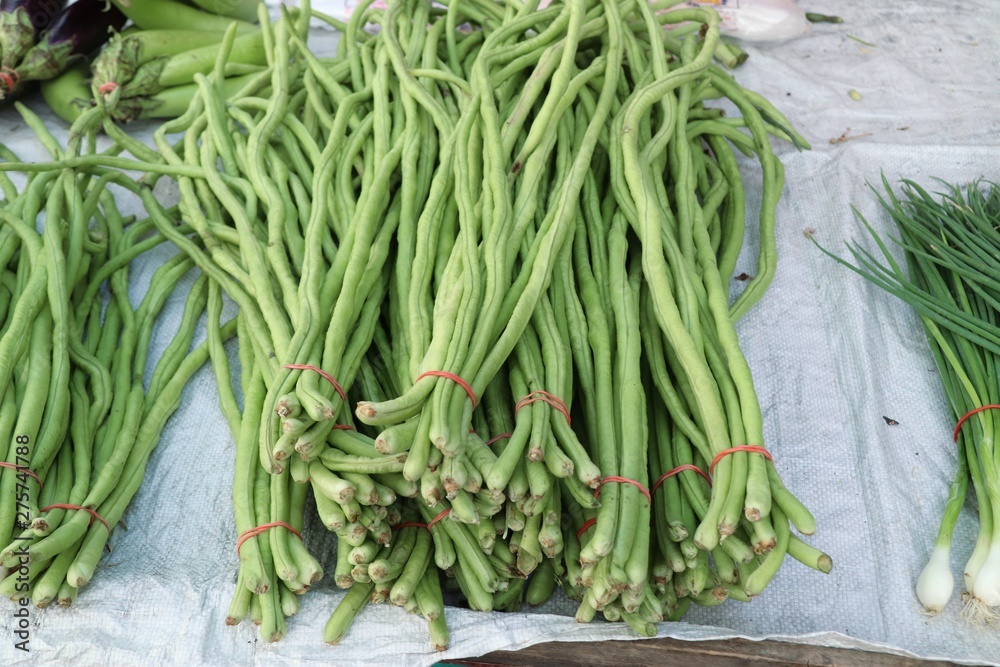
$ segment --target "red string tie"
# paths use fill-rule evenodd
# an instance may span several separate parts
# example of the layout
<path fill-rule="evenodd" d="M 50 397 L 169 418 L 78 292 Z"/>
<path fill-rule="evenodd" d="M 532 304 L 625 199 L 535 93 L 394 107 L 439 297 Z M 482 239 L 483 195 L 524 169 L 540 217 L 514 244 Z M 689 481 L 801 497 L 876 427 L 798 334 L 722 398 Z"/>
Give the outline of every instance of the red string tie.
<path fill-rule="evenodd" d="M 238 555 L 242 546 L 248 540 L 261 534 L 274 527 L 283 527 L 301 539 L 301 533 L 288 523 L 280 521 L 276 521 L 258 526 L 245 531 L 238 537 L 236 547 Z"/>
<path fill-rule="evenodd" d="M 17 471 L 18 475 L 22 473 L 35 479 L 38 484 L 40 492 L 43 487 L 43 483 L 42 482 L 35 472 L 27 468 L 12 463 L 4 462 L 0 462 L 0 467 L 7 468 Z"/>
<path fill-rule="evenodd" d="M 392 527 L 391 530 L 396 531 L 407 527 L 428 528 L 427 524 L 419 522 L 404 522 Z"/>
<path fill-rule="evenodd" d="M 0 82 L 2 82 L 6 92 L 11 92 L 20 83 L 20 75 L 14 70 L 6 66 L 0 69 Z"/>
<path fill-rule="evenodd" d="M 660 486 L 669 478 L 687 470 L 693 471 L 700 475 L 708 482 L 709 486 L 712 484 L 710 476 L 703 470 L 691 464 L 684 464 L 664 473 L 656 482 L 651 489 L 651 493 L 655 493 Z"/>
<path fill-rule="evenodd" d="M 119 85 L 117 82 L 107 82 L 98 87 L 98 92 L 103 95 L 107 95 L 113 92 L 118 89 Z"/>
<path fill-rule="evenodd" d="M 562 413 L 565 417 L 569 425 L 571 425 L 571 416 L 568 408 L 564 402 L 556 396 L 544 390 L 536 390 L 531 392 L 519 400 L 515 407 L 515 414 L 522 408 L 533 403 L 540 402 L 546 403 Z"/>
<path fill-rule="evenodd" d="M 88 525 L 92 524 L 95 518 L 96 519 L 101 522 L 110 534 L 110 527 L 107 521 L 94 510 L 90 508 L 82 506 L 70 504 L 54 504 L 42 508 L 38 511 L 43 512 L 53 509 L 82 510 L 87 512 L 92 516 Z"/>
<path fill-rule="evenodd" d="M 485 446 L 490 446 L 496 442 L 502 439 L 508 439 L 512 437 L 513 433 L 504 433 L 493 437 L 485 442 Z"/>
<path fill-rule="evenodd" d="M 762 455 L 773 463 L 773 458 L 769 452 L 763 447 L 752 445 L 739 445 L 721 451 L 715 456 L 709 466 L 709 474 L 714 473 L 714 469 L 721 459 L 730 454 L 740 452 L 758 453 Z"/>
<path fill-rule="evenodd" d="M 415 383 L 426 377 L 441 377 L 452 381 L 459 385 L 468 395 L 472 403 L 473 408 L 477 407 L 478 401 L 474 392 L 470 385 L 458 375 L 445 371 L 440 371 L 432 370 L 421 373 L 414 382 Z"/>
<path fill-rule="evenodd" d="M 433 519 L 426 526 L 428 530 L 432 527 L 437 523 L 446 517 L 451 511 L 451 509 L 446 509 L 440 513 Z"/>
<path fill-rule="evenodd" d="M 425 528 L 429 530 L 433 526 L 438 522 L 445 518 L 451 511 L 449 508 L 440 513 L 428 523 L 414 522 L 404 522 L 392 527 L 391 530 L 398 530 L 407 527 L 412 527 Z"/>
<path fill-rule="evenodd" d="M 352 431 L 356 430 L 354 426 L 347 424 L 337 424 L 332 427 L 333 430 L 339 430 Z"/>
<path fill-rule="evenodd" d="M 577 532 L 578 541 L 582 536 L 589 528 L 593 527 L 596 523 L 596 517 L 585 521 Z"/>
<path fill-rule="evenodd" d="M 347 401 L 346 393 L 334 377 L 322 369 L 318 367 L 306 364 L 287 364 L 282 367 L 289 369 L 296 370 L 309 370 L 315 372 L 332 384 L 338 394 L 343 401 Z"/>
<path fill-rule="evenodd" d="M 958 421 L 953 434 L 954 441 L 957 442 L 963 424 L 974 415 L 981 412 L 992 409 L 1000 409 L 1000 405 L 994 404 L 986 405 L 971 410 L 967 413 Z"/>
<path fill-rule="evenodd" d="M 628 478 L 617 476 L 608 476 L 601 480 L 594 494 L 595 498 L 599 497 L 601 487 L 607 483 L 613 482 L 629 484 L 635 486 L 646 498 L 652 505 L 652 499 L 650 491 L 643 486 L 640 482 Z"/>

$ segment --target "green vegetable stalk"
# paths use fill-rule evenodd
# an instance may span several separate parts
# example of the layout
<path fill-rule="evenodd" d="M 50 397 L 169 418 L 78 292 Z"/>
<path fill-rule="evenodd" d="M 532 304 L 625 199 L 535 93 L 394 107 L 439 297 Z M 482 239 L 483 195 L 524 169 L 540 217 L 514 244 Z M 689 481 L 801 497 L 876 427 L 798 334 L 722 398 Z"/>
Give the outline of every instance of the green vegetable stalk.
<path fill-rule="evenodd" d="M 114 37 L 93 63 L 92 95 L 99 108 L 118 122 L 126 122 L 143 117 L 176 117 L 182 113 L 193 93 L 196 75 L 207 74 L 213 70 L 224 34 L 202 31 L 142 31 L 131 35 Z M 236 38 L 229 50 L 225 73 L 231 76 L 245 76 L 261 71 L 266 64 L 262 32 L 256 31 Z M 246 78 L 228 84 L 237 89 Z"/>
<path fill-rule="evenodd" d="M 253 30 L 252 22 L 261 3 L 247 0 L 203 0 L 197 4 L 208 6 L 199 9 L 177 0 L 111 0 L 112 4 L 116 7 L 133 23 L 142 30 L 181 30 L 223 32 L 237 19 L 238 30 L 242 32 Z"/>

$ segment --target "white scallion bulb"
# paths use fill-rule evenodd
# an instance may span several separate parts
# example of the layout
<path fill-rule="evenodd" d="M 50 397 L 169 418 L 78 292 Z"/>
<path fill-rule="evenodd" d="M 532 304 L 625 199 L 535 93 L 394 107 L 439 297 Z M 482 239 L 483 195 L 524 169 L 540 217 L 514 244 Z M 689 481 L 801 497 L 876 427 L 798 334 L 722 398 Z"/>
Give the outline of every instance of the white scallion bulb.
<path fill-rule="evenodd" d="M 954 581 L 950 566 L 949 546 L 945 545 L 940 545 L 935 547 L 929 560 L 919 576 L 916 587 L 917 596 L 921 603 L 930 611 L 936 613 L 942 611 L 952 594 L 954 587 Z"/>
<path fill-rule="evenodd" d="M 992 545 L 986 559 L 976 575 L 972 592 L 975 598 L 988 608 L 1000 606 L 1000 547 Z"/>
<path fill-rule="evenodd" d="M 971 593 L 978 573 L 986 559 L 989 549 L 989 541 L 988 536 L 981 535 L 977 542 L 975 547 L 965 567 L 964 576 L 966 591 Z"/>

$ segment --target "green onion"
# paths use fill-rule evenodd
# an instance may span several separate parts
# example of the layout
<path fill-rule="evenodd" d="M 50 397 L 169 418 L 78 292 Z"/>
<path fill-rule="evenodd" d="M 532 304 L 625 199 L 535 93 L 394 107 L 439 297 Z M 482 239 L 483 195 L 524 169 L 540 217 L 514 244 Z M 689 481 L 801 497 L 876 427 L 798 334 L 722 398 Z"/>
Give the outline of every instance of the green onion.
<path fill-rule="evenodd" d="M 866 219 L 860 218 L 875 241 L 879 253 L 868 252 L 857 241 L 848 245 L 853 261 L 842 259 L 823 249 L 827 254 L 915 308 L 920 316 L 956 424 L 957 465 L 930 560 L 917 579 L 917 596 L 929 611 L 941 612 L 955 587 L 950 567 L 950 553 L 954 529 L 971 480 L 979 506 L 980 536 L 965 569 L 965 586 L 972 599 L 967 612 L 976 617 L 991 615 L 1000 603 L 1000 533 L 993 519 L 1000 516 L 1000 476 L 996 461 L 996 434 L 1000 432 L 1000 410 L 990 407 L 1000 403 L 1000 388 L 996 381 L 1000 360 L 1000 238 L 995 222 L 1000 218 L 1000 187 L 993 183 L 975 182 L 964 187 L 946 186 L 936 197 L 911 180 L 905 180 L 898 196 L 883 177 L 884 194 L 878 200 L 898 228 L 899 237 L 892 239 L 905 255 L 905 270 Z"/>

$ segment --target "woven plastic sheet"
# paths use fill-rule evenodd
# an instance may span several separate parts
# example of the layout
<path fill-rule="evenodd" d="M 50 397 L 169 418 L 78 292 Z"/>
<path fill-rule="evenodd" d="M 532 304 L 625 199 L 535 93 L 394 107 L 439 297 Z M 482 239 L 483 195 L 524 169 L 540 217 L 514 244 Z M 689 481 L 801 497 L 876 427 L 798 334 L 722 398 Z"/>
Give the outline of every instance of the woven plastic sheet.
<path fill-rule="evenodd" d="M 749 61 L 734 73 L 741 83 L 774 101 L 814 146 L 808 152 L 778 146 L 788 179 L 778 211 L 779 270 L 767 296 L 739 323 L 739 334 L 754 375 L 764 415 L 766 441 L 787 484 L 815 513 L 819 530 L 810 541 L 833 556 L 834 572 L 825 576 L 788 560 L 766 592 L 748 605 L 732 601 L 711 609 L 693 608 L 683 623 L 660 624 L 660 635 L 683 639 L 766 638 L 976 663 L 1000 663 L 1000 634 L 962 619 L 958 594 L 939 617 L 924 616 L 913 592 L 915 579 L 929 554 L 955 463 L 950 418 L 924 335 L 914 312 L 822 255 L 806 237 L 807 232 L 833 250 L 865 233 L 849 208 L 854 204 L 880 232 L 892 231 L 867 184 L 910 178 L 932 188 L 934 176 L 956 183 L 1000 176 L 1000 4 L 987 0 L 931 3 L 819 1 L 804 3 L 808 10 L 843 16 L 843 25 L 818 25 L 801 38 L 781 44 L 748 47 Z M 0 665 L 164 665 L 425 664 L 544 642 L 635 638 L 624 624 L 576 624 L 571 602 L 557 598 L 534 612 L 507 614 L 446 610 L 453 644 L 444 654 L 431 651 L 424 620 L 387 605 L 367 607 L 339 647 L 322 644 L 322 627 L 341 595 L 329 576 L 306 594 L 283 642 L 268 646 L 249 623 L 227 628 L 224 621 L 237 566 L 230 494 L 234 445 L 218 406 L 213 376 L 207 368 L 194 377 L 151 460 L 143 486 L 111 540 L 112 551 L 71 609 L 30 610 L 30 654 L 14 650 L 15 605 L 0 604 Z M 20 154 L 42 160 L 42 150 L 12 109 L 0 112 L 4 140 Z M 957 585 L 979 527 L 974 508 L 969 502 L 958 524 L 952 561 Z M 307 525 L 306 543 L 333 572 L 333 544 L 317 521 Z M 758 206 L 760 174 L 751 160 L 742 160 L 751 214 Z M 735 273 L 755 272 L 754 236 Z M 139 298 L 150 271 L 140 265 L 134 297 Z M 155 335 L 161 350 L 173 331 L 167 321 Z M 331 33 L 319 32 L 314 41 L 331 39 Z M 179 315 L 180 299 L 169 305 Z"/>

